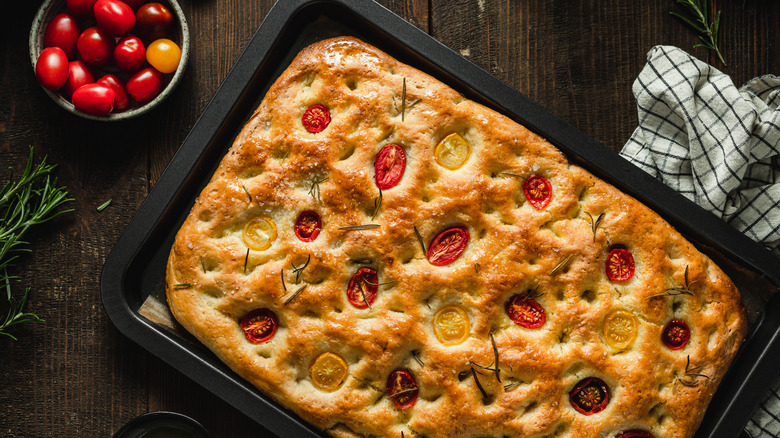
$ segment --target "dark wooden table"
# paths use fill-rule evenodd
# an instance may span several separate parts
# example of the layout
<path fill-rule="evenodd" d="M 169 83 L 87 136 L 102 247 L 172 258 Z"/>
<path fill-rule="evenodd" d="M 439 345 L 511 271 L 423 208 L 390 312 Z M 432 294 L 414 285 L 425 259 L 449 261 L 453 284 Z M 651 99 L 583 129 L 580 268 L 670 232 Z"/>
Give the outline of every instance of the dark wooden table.
<path fill-rule="evenodd" d="M 120 334 L 105 315 L 100 298 L 99 279 L 106 256 L 271 7 L 272 0 L 180 0 L 191 28 L 192 52 L 183 83 L 160 108 L 131 122 L 106 124 L 76 118 L 55 105 L 37 84 L 28 58 L 27 37 L 39 1 L 20 1 L 17 6 L 3 5 L 0 29 L 0 169 L 5 180 L 9 166 L 20 172 L 31 144 L 38 159 L 46 155 L 51 163 L 59 163 L 56 174 L 72 195 L 74 212 L 38 228 L 28 236 L 34 251 L 20 259 L 14 272 L 21 277 L 16 294 L 27 284 L 33 289 L 27 308 L 44 318 L 46 322 L 19 326 L 14 332 L 19 340 L 0 339 L 0 437 L 109 437 L 128 420 L 147 411 L 170 410 L 192 415 L 210 429 L 215 437 L 265 436 L 262 428 Z M 769 0 L 722 0 L 708 2 L 722 9 L 720 45 L 728 66 L 723 67 L 706 49 L 693 49 L 697 36 L 668 12 L 683 10 L 672 0 L 578 0 L 381 0 L 385 6 L 617 152 L 638 123 L 631 84 L 645 63 L 646 52 L 656 44 L 676 45 L 721 68 L 739 84 L 763 74 L 780 72 L 780 2 Z M 95 208 L 110 198 L 113 203 L 101 213 Z"/>

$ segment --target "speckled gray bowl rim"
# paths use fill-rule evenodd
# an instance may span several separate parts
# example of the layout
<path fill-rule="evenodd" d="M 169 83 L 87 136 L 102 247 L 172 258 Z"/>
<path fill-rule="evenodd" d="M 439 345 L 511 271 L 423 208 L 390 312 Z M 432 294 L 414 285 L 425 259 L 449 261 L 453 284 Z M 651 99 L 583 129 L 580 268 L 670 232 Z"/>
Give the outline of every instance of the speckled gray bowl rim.
<path fill-rule="evenodd" d="M 97 116 L 78 111 L 72 103 L 59 94 L 48 89 L 42 88 L 51 98 L 57 104 L 68 111 L 83 118 L 100 121 L 118 121 L 130 119 L 146 113 L 160 104 L 173 91 L 180 81 L 186 68 L 189 55 L 190 42 L 188 25 L 182 9 L 176 0 L 163 0 L 170 5 L 176 15 L 180 25 L 181 33 L 181 49 L 182 53 L 180 63 L 173 77 L 164 89 L 152 100 L 136 108 L 126 111 L 111 113 L 105 116 Z M 31 28 L 29 38 L 29 52 L 34 74 L 37 60 L 42 49 L 44 18 L 48 9 L 53 2 L 62 0 L 45 0 L 36 13 Z"/>
<path fill-rule="evenodd" d="M 185 424 L 196 430 L 201 436 L 195 438 L 211 438 L 210 432 L 196 420 L 186 415 L 180 413 L 168 411 L 153 411 L 138 416 L 130 420 L 115 433 L 111 438 L 125 438 L 127 434 L 132 432 L 140 426 L 142 426 L 146 423 L 152 422 L 161 419 L 166 419 Z"/>

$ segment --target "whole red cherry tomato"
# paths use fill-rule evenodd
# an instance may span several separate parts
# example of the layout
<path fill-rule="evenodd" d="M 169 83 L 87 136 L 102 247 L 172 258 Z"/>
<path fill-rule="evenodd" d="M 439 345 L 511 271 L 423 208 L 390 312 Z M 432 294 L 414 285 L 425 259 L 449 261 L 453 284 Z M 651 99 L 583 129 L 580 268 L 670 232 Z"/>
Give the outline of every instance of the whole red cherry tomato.
<path fill-rule="evenodd" d="M 116 76 L 112 74 L 107 74 L 97 81 L 97 83 L 105 86 L 111 89 L 115 92 L 114 105 L 114 110 L 121 111 L 125 109 L 129 106 L 129 96 L 122 81 Z"/>
<path fill-rule="evenodd" d="M 149 40 L 155 40 L 166 36 L 170 27 L 174 20 L 173 15 L 167 7 L 159 3 L 154 2 L 145 4 L 138 8 L 135 15 L 136 21 L 135 31 L 143 37 Z"/>
<path fill-rule="evenodd" d="M 120 40 L 114 49 L 114 61 L 118 68 L 123 71 L 132 72 L 139 70 L 144 65 L 146 58 L 146 50 L 144 44 L 138 37 L 133 36 L 129 36 Z"/>
<path fill-rule="evenodd" d="M 133 28 L 136 20 L 135 15 L 131 7 L 122 1 L 116 0 L 98 0 L 94 5 L 94 12 L 98 27 L 111 37 L 118 37 L 123 35 Z"/>
<path fill-rule="evenodd" d="M 97 0 L 66 0 L 67 9 L 75 17 L 83 19 L 92 17 L 94 12 L 93 11 L 93 7 Z"/>
<path fill-rule="evenodd" d="M 77 21 L 70 15 L 62 13 L 57 15 L 50 21 L 45 30 L 44 35 L 44 47 L 58 47 L 62 49 L 69 59 L 75 58 L 76 52 L 76 46 L 78 38 L 81 32 Z"/>
<path fill-rule="evenodd" d="M 93 83 L 95 82 L 95 78 L 91 69 L 81 60 L 71 61 L 68 65 L 68 69 L 69 73 L 67 81 L 61 91 L 69 98 L 71 97 L 74 91 L 83 85 Z"/>
<path fill-rule="evenodd" d="M 140 6 L 144 4 L 146 0 L 123 0 L 124 2 L 130 6 L 133 10 L 137 10 Z"/>
<path fill-rule="evenodd" d="M 128 92 L 134 100 L 140 103 L 144 103 L 150 101 L 159 93 L 162 88 L 163 77 L 162 74 L 153 68 L 148 67 L 139 71 L 128 80 L 126 86 Z"/>
<path fill-rule="evenodd" d="M 89 65 L 95 67 L 99 67 L 104 66 L 111 62 L 114 48 L 114 39 L 110 37 L 97 27 L 90 27 L 82 32 L 77 41 L 77 49 L 82 60 Z"/>
<path fill-rule="evenodd" d="M 56 90 L 60 88 L 67 82 L 68 76 L 68 59 L 64 51 L 58 47 L 48 47 L 41 52 L 36 63 L 36 77 L 42 86 L 50 90 Z"/>
<path fill-rule="evenodd" d="M 72 101 L 77 110 L 90 114 L 100 116 L 109 114 L 112 110 L 114 106 L 115 92 L 110 88 L 100 84 L 85 84 L 73 92 Z"/>

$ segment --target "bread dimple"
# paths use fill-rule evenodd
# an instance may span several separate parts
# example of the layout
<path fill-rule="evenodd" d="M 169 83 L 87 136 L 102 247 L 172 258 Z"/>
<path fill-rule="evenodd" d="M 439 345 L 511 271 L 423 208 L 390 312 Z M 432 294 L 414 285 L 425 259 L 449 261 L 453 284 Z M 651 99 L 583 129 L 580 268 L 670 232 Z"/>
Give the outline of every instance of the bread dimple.
<path fill-rule="evenodd" d="M 435 79 L 352 37 L 329 39 L 305 48 L 272 86 L 194 204 L 171 249 L 166 278 L 169 305 L 178 321 L 235 371 L 279 403 L 334 436 L 530 436 L 611 437 L 633 428 L 651 432 L 655 437 L 692 435 L 745 334 L 746 323 L 739 293 L 725 274 L 656 213 L 573 163 L 542 138 L 504 116 L 467 99 Z M 454 226 L 465 227 L 470 240 L 456 260 L 442 267 L 430 263 L 425 252 L 440 232 Z M 408 160 L 398 185 L 380 192 L 375 181 L 374 162 L 381 148 L 390 143 L 399 145 Z M 601 378 L 611 395 L 604 411 L 583 416 L 570 401 L 570 391 L 587 378 Z M 433 329 L 438 310 L 455 305 L 468 317 L 468 338 L 454 345 L 444 345 Z M 348 370 L 335 390 L 327 391 L 313 381 L 311 370 L 318 356 L 331 351 L 345 362 Z M 279 324 L 271 339 L 254 345 L 243 332 L 241 319 L 260 308 L 274 312 Z M 389 376 L 401 369 L 416 381 L 418 396 L 411 409 L 399 410 L 386 388 Z M 377 271 L 376 298 L 359 308 L 346 295 L 351 278 L 363 267 Z M 436 157 L 437 145 L 456 132 L 472 149 L 462 167 L 448 170 Z M 526 328 L 510 319 L 506 308 L 512 299 L 535 301 L 547 316 L 540 328 Z M 245 225 L 258 217 L 274 222 L 276 236 L 268 248 L 252 250 L 243 236 Z M 611 281 L 606 272 L 607 254 L 616 247 L 632 253 L 636 271 L 628 281 Z M 635 338 L 625 348 L 605 340 L 605 320 L 619 311 L 635 316 L 621 321 L 632 328 Z M 293 228 L 299 214 L 310 209 L 321 217 L 321 233 L 312 241 L 300 241 Z M 661 341 L 665 326 L 672 320 L 686 321 L 691 338 L 682 349 L 672 350 Z M 538 209 L 523 190 L 533 176 L 544 177 L 553 189 L 550 203 Z M 322 132 L 308 132 L 301 119 L 311 105 L 327 106 L 332 120 Z M 380 225 L 369 229 L 343 229 L 368 224 Z"/>

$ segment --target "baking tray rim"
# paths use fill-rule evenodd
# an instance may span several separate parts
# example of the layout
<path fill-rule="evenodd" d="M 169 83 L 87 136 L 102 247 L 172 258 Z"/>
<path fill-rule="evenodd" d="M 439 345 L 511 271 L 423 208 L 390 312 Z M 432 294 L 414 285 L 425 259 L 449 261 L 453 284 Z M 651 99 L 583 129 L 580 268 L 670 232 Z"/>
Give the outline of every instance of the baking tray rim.
<path fill-rule="evenodd" d="M 359 0 L 281 0 L 274 5 L 161 176 L 106 259 L 101 279 L 101 291 L 105 310 L 114 324 L 123 334 L 252 418 L 276 432 L 289 432 L 289 420 L 298 425 L 303 436 L 322 436 L 318 431 L 252 389 L 240 377 L 213 366 L 200 354 L 143 318 L 132 309 L 123 291 L 127 281 L 127 270 L 136 260 L 138 254 L 150 241 L 170 203 L 180 191 L 197 161 L 226 119 L 253 75 L 252 71 L 261 69 L 273 46 L 280 41 L 289 24 L 303 11 L 310 7 L 345 8 L 374 26 L 385 37 L 446 73 L 448 78 L 469 89 L 506 115 L 523 124 L 563 149 L 569 159 L 573 153 L 577 162 L 585 162 L 588 170 L 607 173 L 607 180 L 661 213 L 672 223 L 695 224 L 695 228 L 704 232 L 720 232 L 726 242 L 707 240 L 731 254 L 735 245 L 744 252 L 736 255 L 740 261 L 766 276 L 774 285 L 780 285 L 780 268 L 780 259 L 712 215 L 621 158 L 616 154 L 517 91 L 380 5 Z M 721 410 L 728 413 L 735 409 L 744 412 L 746 404 L 752 410 L 759 399 L 744 395 L 761 386 L 771 371 L 768 361 L 780 357 L 780 311 L 765 312 L 773 322 L 758 321 L 758 329 L 770 327 L 769 333 L 757 333 L 769 341 L 748 355 L 759 359 L 744 379 L 732 385 L 742 397 L 736 397 Z M 723 416 L 712 420 L 710 436 L 721 436 L 724 431 L 737 432 L 748 420 L 734 422 Z M 648 187 L 658 190 L 664 198 L 672 196 L 677 206 L 660 208 L 641 191 Z M 258 414 L 241 403 L 259 399 L 272 413 L 263 412 L 264 422 L 258 421 Z M 572 137 L 584 142 L 577 151 L 560 144 Z M 209 379 L 215 375 L 231 383 L 229 390 Z M 720 392 L 739 359 L 747 355 L 742 351 L 722 383 Z M 701 211 L 692 220 L 680 214 L 683 208 L 686 213 Z M 768 307 L 780 310 L 780 300 L 775 297 Z M 521 118 L 517 110 L 526 111 Z"/>

